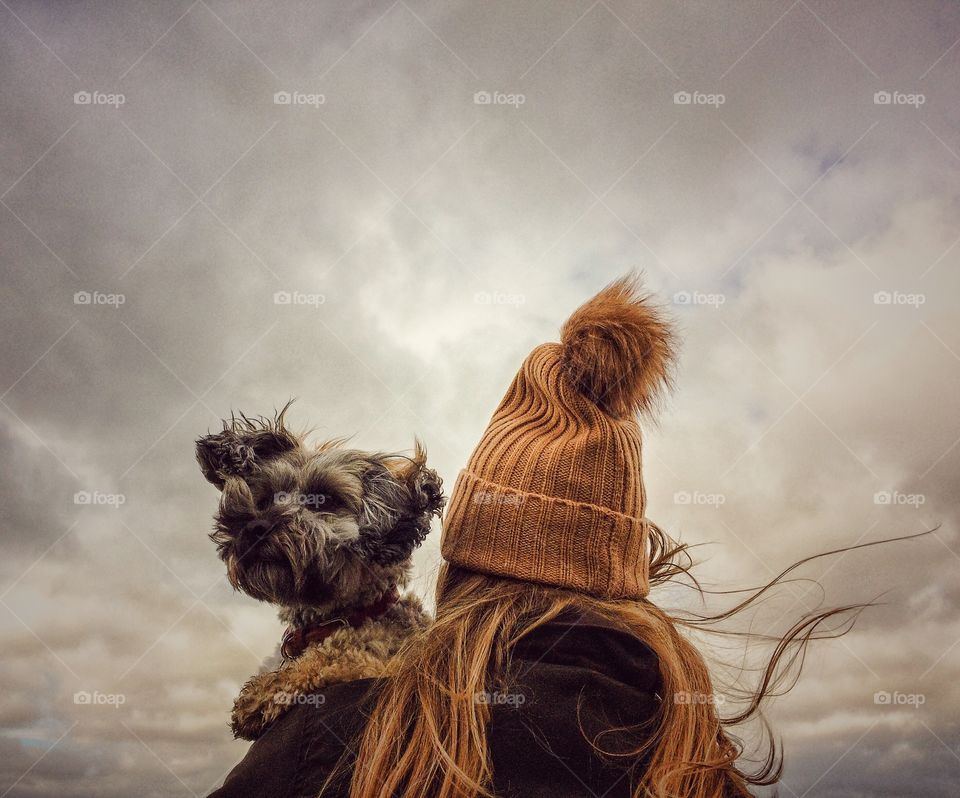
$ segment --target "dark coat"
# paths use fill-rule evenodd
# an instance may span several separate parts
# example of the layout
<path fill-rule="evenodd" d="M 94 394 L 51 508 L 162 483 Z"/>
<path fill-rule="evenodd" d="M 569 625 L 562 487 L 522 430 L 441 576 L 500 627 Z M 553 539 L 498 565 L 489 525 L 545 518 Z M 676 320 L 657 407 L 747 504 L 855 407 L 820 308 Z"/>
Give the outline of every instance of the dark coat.
<path fill-rule="evenodd" d="M 634 726 L 650 720 L 657 712 L 661 682 L 655 656 L 642 642 L 598 616 L 588 615 L 558 619 L 542 626 L 519 642 L 514 651 L 511 684 L 488 697 L 492 704 L 487 740 L 494 773 L 493 793 L 504 798 L 557 798 L 591 796 L 628 797 L 644 763 L 634 763 L 633 770 L 625 769 L 625 761 L 605 762 L 593 751 L 587 739 L 614 727 Z M 317 795 L 331 769 L 345 751 L 351 756 L 376 697 L 378 681 L 366 679 L 326 688 L 322 700 L 295 705 L 258 740 L 210 798 L 238 798 L 250 796 L 297 798 Z M 606 735 L 599 741 L 606 750 L 626 750 L 644 739 L 638 733 Z M 323 795 L 346 796 L 349 789 L 344 785 Z"/>

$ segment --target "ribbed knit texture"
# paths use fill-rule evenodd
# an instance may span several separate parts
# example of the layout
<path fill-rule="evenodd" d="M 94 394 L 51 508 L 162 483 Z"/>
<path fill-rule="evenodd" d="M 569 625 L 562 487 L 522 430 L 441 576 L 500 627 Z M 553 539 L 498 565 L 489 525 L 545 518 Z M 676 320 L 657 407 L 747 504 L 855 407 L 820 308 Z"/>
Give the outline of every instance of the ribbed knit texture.
<path fill-rule="evenodd" d="M 668 320 L 642 291 L 639 278 L 629 275 L 613 282 L 575 311 L 561 328 L 561 342 L 540 345 L 527 357 L 493 415 L 482 438 L 456 482 L 444 521 L 441 550 L 446 561 L 469 570 L 576 590 L 601 597 L 639 599 L 649 593 L 648 522 L 644 517 L 646 501 L 641 470 L 641 431 L 635 416 L 652 412 L 663 392 L 670 387 L 675 338 Z"/>
<path fill-rule="evenodd" d="M 471 570 L 578 590 L 603 597 L 642 598 L 648 591 L 648 565 L 644 511 L 646 499 L 641 474 L 641 432 L 635 418 L 614 418 L 572 386 L 563 374 L 561 344 L 541 344 L 527 357 L 491 420 L 481 440 L 455 484 L 445 518 L 441 543 L 442 555 L 449 562 Z"/>

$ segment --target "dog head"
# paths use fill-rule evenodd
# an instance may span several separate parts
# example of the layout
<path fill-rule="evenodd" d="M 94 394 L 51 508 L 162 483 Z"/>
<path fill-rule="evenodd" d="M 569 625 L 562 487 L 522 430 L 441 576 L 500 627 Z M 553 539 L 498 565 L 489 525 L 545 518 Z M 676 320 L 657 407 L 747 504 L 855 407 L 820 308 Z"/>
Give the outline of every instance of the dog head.
<path fill-rule="evenodd" d="M 405 583 L 412 553 L 429 532 L 431 516 L 439 515 L 445 502 L 440 477 L 426 465 L 426 453 L 417 441 L 413 457 L 349 449 L 338 439 L 317 445 L 305 444 L 305 436 L 292 433 L 284 424 L 285 408 L 273 418 L 234 416 L 223 422 L 223 430 L 197 440 L 196 456 L 205 477 L 222 491 L 212 537 L 232 585 L 252 597 L 287 607 L 339 608 L 357 606 L 392 585 Z"/>

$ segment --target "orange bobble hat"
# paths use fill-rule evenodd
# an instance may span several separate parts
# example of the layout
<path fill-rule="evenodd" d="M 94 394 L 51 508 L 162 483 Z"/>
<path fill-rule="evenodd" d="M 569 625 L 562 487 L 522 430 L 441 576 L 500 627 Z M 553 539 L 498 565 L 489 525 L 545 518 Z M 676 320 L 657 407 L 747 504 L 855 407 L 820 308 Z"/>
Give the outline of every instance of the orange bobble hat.
<path fill-rule="evenodd" d="M 522 364 L 455 485 L 444 521 L 440 550 L 447 561 L 468 570 L 571 589 L 606 598 L 640 599 L 649 592 L 646 499 L 641 470 L 641 429 L 636 417 L 651 413 L 670 384 L 675 337 L 663 312 L 643 291 L 636 275 L 614 281 L 573 313 L 561 329 L 560 343 L 545 343 L 535 348 Z"/>

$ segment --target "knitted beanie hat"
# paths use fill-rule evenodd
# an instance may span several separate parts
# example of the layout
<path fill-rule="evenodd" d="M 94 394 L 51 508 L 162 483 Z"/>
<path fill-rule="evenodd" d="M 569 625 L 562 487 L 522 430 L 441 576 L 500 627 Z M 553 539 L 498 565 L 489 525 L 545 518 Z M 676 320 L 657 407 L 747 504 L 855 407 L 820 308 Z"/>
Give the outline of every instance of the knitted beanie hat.
<path fill-rule="evenodd" d="M 443 526 L 441 550 L 446 561 L 469 570 L 572 589 L 607 598 L 641 598 L 649 592 L 645 494 L 641 472 L 641 433 L 636 414 L 650 412 L 670 382 L 674 336 L 661 311 L 642 292 L 636 276 L 619 278 L 574 312 L 561 329 L 561 342 L 538 345 L 524 361 L 454 487 Z"/>

